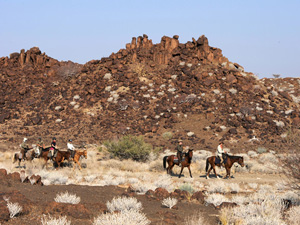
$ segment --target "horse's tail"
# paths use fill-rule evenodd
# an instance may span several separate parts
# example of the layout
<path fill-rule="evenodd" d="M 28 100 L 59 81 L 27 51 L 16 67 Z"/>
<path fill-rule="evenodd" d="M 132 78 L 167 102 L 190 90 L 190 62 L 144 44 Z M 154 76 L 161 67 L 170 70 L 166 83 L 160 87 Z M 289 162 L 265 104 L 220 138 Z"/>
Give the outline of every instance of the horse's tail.
<path fill-rule="evenodd" d="M 210 158 L 207 158 L 206 163 L 206 168 L 205 169 L 207 173 L 209 165 L 209 160 L 208 159 Z"/>
<path fill-rule="evenodd" d="M 16 153 L 14 153 L 12 157 L 12 163 L 15 163 L 17 160 L 18 154 Z"/>
<path fill-rule="evenodd" d="M 166 163 L 168 156 L 165 156 L 163 159 L 163 166 L 165 170 L 166 168 Z"/>

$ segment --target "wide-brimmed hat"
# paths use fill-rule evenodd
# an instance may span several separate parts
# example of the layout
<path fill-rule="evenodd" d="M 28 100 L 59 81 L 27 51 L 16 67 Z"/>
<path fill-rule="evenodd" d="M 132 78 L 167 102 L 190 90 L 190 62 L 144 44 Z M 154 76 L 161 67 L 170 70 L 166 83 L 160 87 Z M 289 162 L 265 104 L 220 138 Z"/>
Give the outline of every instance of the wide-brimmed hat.
<path fill-rule="evenodd" d="M 183 142 L 182 138 L 181 140 L 180 138 L 178 141 L 179 144 L 179 142 Z"/>

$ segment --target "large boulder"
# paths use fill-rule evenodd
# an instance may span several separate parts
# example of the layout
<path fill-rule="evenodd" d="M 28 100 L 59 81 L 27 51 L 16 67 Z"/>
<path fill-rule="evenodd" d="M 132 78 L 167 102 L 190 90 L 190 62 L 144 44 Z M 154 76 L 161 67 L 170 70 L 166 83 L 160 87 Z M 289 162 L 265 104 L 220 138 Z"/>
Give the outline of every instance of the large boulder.
<path fill-rule="evenodd" d="M 160 188 L 156 188 L 155 191 L 154 195 L 159 199 L 163 199 L 169 197 L 169 193 L 166 189 L 162 188 L 158 187 Z"/>

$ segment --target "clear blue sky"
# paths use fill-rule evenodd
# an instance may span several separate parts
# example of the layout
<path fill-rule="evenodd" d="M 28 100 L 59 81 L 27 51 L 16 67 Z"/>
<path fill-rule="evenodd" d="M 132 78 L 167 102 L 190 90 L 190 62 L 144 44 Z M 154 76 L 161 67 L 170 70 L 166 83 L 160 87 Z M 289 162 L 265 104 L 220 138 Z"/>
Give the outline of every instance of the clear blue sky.
<path fill-rule="evenodd" d="M 242 0 L 231 1 L 217 0 L 210 1 L 192 0 L 188 1 L 170 0 L 127 1 L 65 0 L 0 0 L 0 57 L 7 56 L 11 53 L 37 46 L 48 55 L 59 60 L 70 60 L 81 63 L 107 56 L 121 48 L 125 48 L 125 44 L 130 42 L 132 37 L 147 34 L 154 43 L 158 43 L 163 35 L 172 36 L 178 33 L 180 42 L 184 43 L 203 34 L 207 36 L 210 46 L 221 48 L 224 54 L 230 61 L 238 63 L 244 67 L 246 71 L 253 72 L 261 77 L 272 77 L 272 74 L 279 74 L 283 77 L 291 76 L 300 78 L 300 0 L 294 0 L 279 1 L 273 0 L 254 0 L 250 1 Z"/>

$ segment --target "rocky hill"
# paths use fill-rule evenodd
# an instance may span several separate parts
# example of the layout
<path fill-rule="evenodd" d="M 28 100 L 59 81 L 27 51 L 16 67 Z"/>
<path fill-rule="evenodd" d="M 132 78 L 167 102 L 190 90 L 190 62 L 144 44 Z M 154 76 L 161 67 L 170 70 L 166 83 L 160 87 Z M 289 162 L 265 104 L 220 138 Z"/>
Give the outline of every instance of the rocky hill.
<path fill-rule="evenodd" d="M 299 126 L 299 89 L 300 79 L 295 78 L 275 79 L 259 79 L 251 73 L 245 72 L 243 67 L 236 63 L 232 63 L 223 55 L 220 49 L 209 46 L 207 38 L 203 36 L 183 44 L 179 42 L 177 34 L 172 38 L 164 36 L 159 44 L 153 44 L 146 34 L 134 39 L 124 48 L 102 60 L 93 60 L 83 65 L 70 62 L 60 62 L 47 56 L 36 47 L 0 58 L 0 138 L 0 142 L 11 143 L 19 142 L 25 136 L 36 138 L 42 135 L 49 143 L 52 136 L 58 136 L 61 143 L 65 143 L 68 138 L 72 138 L 79 142 L 94 143 L 128 134 L 142 135 L 154 145 L 172 148 L 177 138 L 183 138 L 187 144 L 199 148 L 208 148 L 215 149 L 216 144 L 220 139 L 225 140 L 225 144 L 234 149 L 238 149 L 242 146 L 269 145 L 274 149 L 287 147 L 290 143 L 289 134 Z"/>

